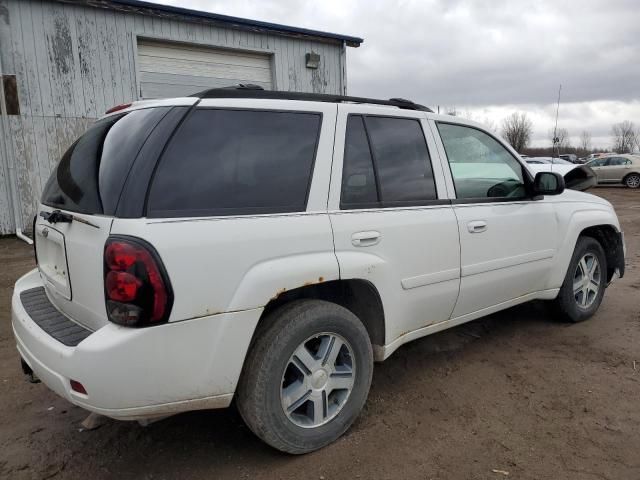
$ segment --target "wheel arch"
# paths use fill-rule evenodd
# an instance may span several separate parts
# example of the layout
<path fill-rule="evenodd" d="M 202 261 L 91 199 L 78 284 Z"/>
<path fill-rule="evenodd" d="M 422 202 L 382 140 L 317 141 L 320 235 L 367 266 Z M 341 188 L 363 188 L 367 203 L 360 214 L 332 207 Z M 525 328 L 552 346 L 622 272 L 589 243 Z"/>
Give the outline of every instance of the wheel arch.
<path fill-rule="evenodd" d="M 345 308 L 358 317 L 365 327 L 369 335 L 371 343 L 374 347 L 374 355 L 378 361 L 377 349 L 385 344 L 385 318 L 384 309 L 380 295 L 374 284 L 367 280 L 359 279 L 344 279 L 323 282 L 283 291 L 267 303 L 261 316 L 255 331 L 266 327 L 266 323 L 271 313 L 295 300 L 312 299 L 323 300 L 337 304 Z"/>
<path fill-rule="evenodd" d="M 629 177 L 633 175 L 638 176 L 640 177 L 640 172 L 636 171 L 632 171 L 628 173 L 622 178 L 622 184 L 626 185 L 626 182 Z"/>
<path fill-rule="evenodd" d="M 607 264 L 607 282 L 611 281 L 616 270 L 624 267 L 624 262 L 620 267 L 620 253 L 619 249 L 623 247 L 619 243 L 619 233 L 613 225 L 607 224 L 602 224 L 584 228 L 580 233 L 578 237 L 589 237 L 595 239 L 602 247 L 604 251 Z"/>
<path fill-rule="evenodd" d="M 608 264 L 614 267 L 610 272 L 608 267 L 607 277 L 610 282 L 616 268 L 620 268 L 620 273 L 624 273 L 624 257 L 621 239 L 619 223 L 615 214 L 612 210 L 604 207 L 594 207 L 581 209 L 563 214 L 559 217 L 560 224 L 565 226 L 564 233 L 559 239 L 557 251 L 547 285 L 548 289 L 560 288 L 563 283 L 579 238 L 583 236 L 590 236 L 599 241 L 606 253 Z M 612 245 L 619 245 L 614 249 L 608 247 Z"/>

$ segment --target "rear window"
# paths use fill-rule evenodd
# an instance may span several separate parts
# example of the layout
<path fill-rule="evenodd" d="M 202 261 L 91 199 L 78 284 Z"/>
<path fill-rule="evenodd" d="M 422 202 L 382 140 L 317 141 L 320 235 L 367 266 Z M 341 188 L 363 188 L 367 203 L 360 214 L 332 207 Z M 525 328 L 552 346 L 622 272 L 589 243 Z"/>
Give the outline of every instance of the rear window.
<path fill-rule="evenodd" d="M 125 180 L 140 149 L 153 129 L 170 108 L 143 109 L 108 117 L 95 122 L 65 153 L 52 173 L 43 190 L 42 203 L 52 207 L 81 213 L 113 215 Z"/>
<path fill-rule="evenodd" d="M 346 209 L 423 205 L 437 199 L 436 187 L 426 141 L 419 121 L 415 119 L 388 117 L 350 115 L 347 122 L 341 200 L 341 208 Z"/>
<path fill-rule="evenodd" d="M 321 122 L 321 114 L 291 112 L 213 109 L 203 109 L 193 111 L 176 133 L 160 161 L 149 192 L 147 215 L 153 217 L 211 216 L 293 212 L 305 210 Z"/>

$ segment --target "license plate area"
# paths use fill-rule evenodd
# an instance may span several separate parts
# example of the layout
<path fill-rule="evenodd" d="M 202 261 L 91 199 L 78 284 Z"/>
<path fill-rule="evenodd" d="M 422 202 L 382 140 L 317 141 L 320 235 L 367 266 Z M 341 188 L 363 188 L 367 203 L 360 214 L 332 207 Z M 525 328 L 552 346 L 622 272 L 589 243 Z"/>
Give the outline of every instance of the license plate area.
<path fill-rule="evenodd" d="M 53 290 L 67 300 L 71 300 L 71 291 L 66 253 L 66 247 L 64 235 L 59 231 L 47 225 L 39 224 L 36 227 L 36 250 L 38 261 L 38 267 L 42 278 L 47 287 Z"/>

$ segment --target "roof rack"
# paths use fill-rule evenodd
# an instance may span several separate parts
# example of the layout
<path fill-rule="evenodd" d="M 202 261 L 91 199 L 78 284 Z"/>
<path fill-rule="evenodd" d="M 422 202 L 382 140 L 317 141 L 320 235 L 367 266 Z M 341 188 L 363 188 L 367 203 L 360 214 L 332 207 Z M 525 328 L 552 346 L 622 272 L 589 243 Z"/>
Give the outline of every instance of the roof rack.
<path fill-rule="evenodd" d="M 264 90 L 262 86 L 251 84 L 240 84 L 233 86 L 209 89 L 190 96 L 203 99 L 210 98 L 240 98 L 273 99 L 293 100 L 338 103 L 362 103 L 380 105 L 394 106 L 402 109 L 423 111 L 433 113 L 433 110 L 427 107 L 402 98 L 393 98 L 386 100 L 327 94 Z"/>

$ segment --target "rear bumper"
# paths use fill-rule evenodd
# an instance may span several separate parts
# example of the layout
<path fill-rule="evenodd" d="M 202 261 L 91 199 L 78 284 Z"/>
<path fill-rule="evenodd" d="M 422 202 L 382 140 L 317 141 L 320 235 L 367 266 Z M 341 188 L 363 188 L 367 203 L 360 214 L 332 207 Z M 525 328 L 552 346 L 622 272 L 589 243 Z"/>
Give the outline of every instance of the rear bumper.
<path fill-rule="evenodd" d="M 41 380 L 52 390 L 72 403 L 91 411 L 117 419 L 134 420 L 167 415 L 190 410 L 227 407 L 231 401 L 251 338 L 262 309 L 215 315 L 143 329 L 134 329 L 108 324 L 88 336 L 75 346 L 66 346 L 41 328 L 27 313 L 20 298 L 20 293 L 43 285 L 35 269 L 17 281 L 12 300 L 12 324 L 18 350 L 24 360 Z M 87 391 L 87 396 L 71 390 L 70 380 L 75 380 L 83 384 Z"/>

